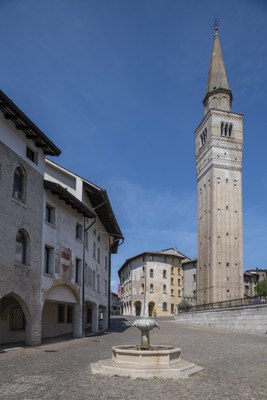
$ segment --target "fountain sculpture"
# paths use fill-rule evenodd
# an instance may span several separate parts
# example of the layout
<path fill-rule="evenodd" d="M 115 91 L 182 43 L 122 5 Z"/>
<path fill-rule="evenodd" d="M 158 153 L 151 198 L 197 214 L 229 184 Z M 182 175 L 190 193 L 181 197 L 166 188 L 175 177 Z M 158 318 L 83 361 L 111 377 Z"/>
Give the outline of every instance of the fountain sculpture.
<path fill-rule="evenodd" d="M 204 369 L 203 368 L 180 358 L 181 349 L 176 347 L 159 345 L 150 346 L 149 331 L 156 327 L 159 328 L 157 322 L 152 318 L 140 318 L 131 325 L 137 328 L 141 331 L 141 345 L 124 345 L 112 347 L 112 359 L 99 360 L 98 362 L 91 364 L 92 372 L 101 374 L 110 375 L 127 376 L 133 378 L 141 378 L 146 379 L 155 377 L 168 379 L 173 378 L 173 379 L 186 378 Z"/>

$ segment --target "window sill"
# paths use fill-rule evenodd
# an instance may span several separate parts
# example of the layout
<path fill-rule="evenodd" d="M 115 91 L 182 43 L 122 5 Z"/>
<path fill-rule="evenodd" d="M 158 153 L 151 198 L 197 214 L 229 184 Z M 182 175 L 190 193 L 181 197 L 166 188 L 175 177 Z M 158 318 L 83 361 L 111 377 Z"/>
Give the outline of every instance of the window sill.
<path fill-rule="evenodd" d="M 43 272 L 43 275 L 51 278 L 55 278 L 55 277 L 54 273 Z"/>
<path fill-rule="evenodd" d="M 27 208 L 27 206 L 24 201 L 21 201 L 13 197 L 12 196 L 12 201 L 21 206 L 25 208 Z"/>
<path fill-rule="evenodd" d="M 19 262 L 15 262 L 14 265 L 16 267 L 28 269 L 30 269 L 30 265 L 28 264 L 21 263 Z"/>
<path fill-rule="evenodd" d="M 50 222 L 46 220 L 44 220 L 45 224 L 55 229 L 56 229 L 56 227 L 55 223 Z"/>

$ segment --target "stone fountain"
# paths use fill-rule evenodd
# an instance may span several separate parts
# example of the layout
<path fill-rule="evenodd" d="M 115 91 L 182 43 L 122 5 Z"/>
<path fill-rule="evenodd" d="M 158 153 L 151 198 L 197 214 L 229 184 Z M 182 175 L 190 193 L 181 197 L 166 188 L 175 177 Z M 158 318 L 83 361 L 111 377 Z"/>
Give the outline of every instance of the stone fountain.
<path fill-rule="evenodd" d="M 141 345 L 125 345 L 112 347 L 112 358 L 99 361 L 91 365 L 92 372 L 95 373 L 113 376 L 115 375 L 146 379 L 158 377 L 157 378 L 173 379 L 186 378 L 194 374 L 204 369 L 203 368 L 180 358 L 181 349 L 176 347 L 159 345 L 150 345 L 149 331 L 156 327 L 159 328 L 157 322 L 152 318 L 140 318 L 131 325 L 141 331 Z"/>

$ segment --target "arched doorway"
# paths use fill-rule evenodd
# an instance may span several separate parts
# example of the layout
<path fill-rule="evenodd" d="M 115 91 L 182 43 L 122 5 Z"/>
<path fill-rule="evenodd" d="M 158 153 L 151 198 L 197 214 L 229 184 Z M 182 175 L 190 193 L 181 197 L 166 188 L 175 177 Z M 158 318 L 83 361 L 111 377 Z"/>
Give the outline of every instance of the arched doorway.
<path fill-rule="evenodd" d="M 154 315 L 155 303 L 153 302 L 149 302 L 148 308 L 149 316 L 153 316 Z"/>
<path fill-rule="evenodd" d="M 0 343 L 4 344 L 5 343 L 26 342 L 26 329 L 30 330 L 29 316 L 26 317 L 24 310 L 20 302 L 20 299 L 11 294 L 4 297 L 0 300 Z"/>
<path fill-rule="evenodd" d="M 137 301 L 134 303 L 135 307 L 135 314 L 136 316 L 140 316 L 141 314 L 141 302 L 139 301 Z"/>

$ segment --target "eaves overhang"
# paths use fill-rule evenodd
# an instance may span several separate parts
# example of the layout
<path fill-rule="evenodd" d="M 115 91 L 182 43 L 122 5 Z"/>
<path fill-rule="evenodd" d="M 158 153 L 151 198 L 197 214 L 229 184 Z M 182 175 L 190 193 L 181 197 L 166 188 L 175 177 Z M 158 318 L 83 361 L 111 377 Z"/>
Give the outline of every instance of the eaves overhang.
<path fill-rule="evenodd" d="M 120 240 L 124 240 L 124 238 L 115 216 L 106 191 L 94 185 L 89 183 L 88 181 L 84 181 L 84 189 L 92 206 L 94 211 L 100 220 L 105 229 L 108 234 L 114 238 L 114 243 L 111 249 L 111 253 L 117 253 L 119 242 Z"/>
<path fill-rule="evenodd" d="M 44 188 L 51 191 L 53 195 L 55 195 L 59 197 L 59 199 L 63 201 L 73 209 L 87 218 L 91 218 L 91 219 L 96 217 L 96 214 L 91 210 L 87 207 L 79 200 L 66 189 L 64 187 L 57 183 L 46 180 L 44 180 Z"/>
<path fill-rule="evenodd" d="M 27 139 L 32 139 L 36 146 L 42 149 L 45 155 L 49 155 L 56 156 L 60 155 L 61 150 L 55 146 L 53 142 L 22 112 L 8 97 L 4 92 L 0 90 L 0 109 L 4 115 L 6 120 L 11 120 L 14 124 L 17 130 L 23 132 Z"/>

